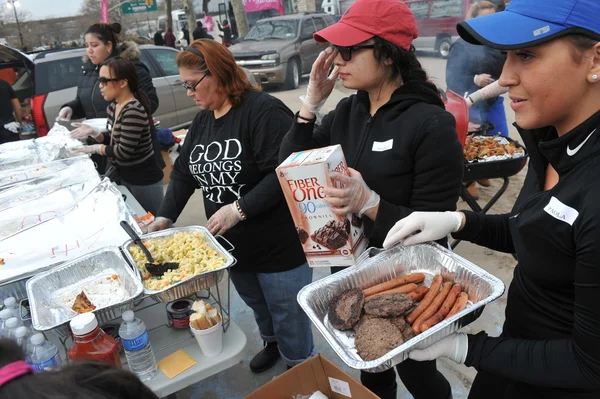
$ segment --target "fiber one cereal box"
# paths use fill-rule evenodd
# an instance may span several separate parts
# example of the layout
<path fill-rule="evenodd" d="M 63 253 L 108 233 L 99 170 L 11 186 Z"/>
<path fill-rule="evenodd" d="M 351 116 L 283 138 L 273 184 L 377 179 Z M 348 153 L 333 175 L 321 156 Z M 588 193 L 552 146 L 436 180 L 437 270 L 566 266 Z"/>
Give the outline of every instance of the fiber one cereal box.
<path fill-rule="evenodd" d="M 317 149 L 293 153 L 278 167 L 276 171 L 308 262 L 311 267 L 351 266 L 355 264 L 358 257 L 367 247 L 368 241 L 364 234 L 362 220 L 356 215 L 350 214 L 345 217 L 336 215 L 325 200 L 324 188 L 336 185 L 330 177 L 330 172 L 337 172 L 349 175 L 347 166 L 341 146 L 337 145 Z"/>

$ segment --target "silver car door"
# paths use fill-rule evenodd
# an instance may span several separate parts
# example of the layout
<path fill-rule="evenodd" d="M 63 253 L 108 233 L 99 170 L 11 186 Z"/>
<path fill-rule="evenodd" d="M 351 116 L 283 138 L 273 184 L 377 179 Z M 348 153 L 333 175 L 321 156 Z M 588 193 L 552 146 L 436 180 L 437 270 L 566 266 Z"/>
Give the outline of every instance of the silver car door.
<path fill-rule="evenodd" d="M 158 69 L 148 53 L 151 49 L 143 49 L 141 52 L 140 59 L 148 68 L 153 79 L 153 84 L 156 89 L 159 102 L 159 106 L 153 116 L 156 120 L 160 121 L 160 128 L 169 128 L 179 125 L 178 120 L 176 104 L 171 85 L 167 78 L 163 76 L 162 71 L 158 70 Z"/>

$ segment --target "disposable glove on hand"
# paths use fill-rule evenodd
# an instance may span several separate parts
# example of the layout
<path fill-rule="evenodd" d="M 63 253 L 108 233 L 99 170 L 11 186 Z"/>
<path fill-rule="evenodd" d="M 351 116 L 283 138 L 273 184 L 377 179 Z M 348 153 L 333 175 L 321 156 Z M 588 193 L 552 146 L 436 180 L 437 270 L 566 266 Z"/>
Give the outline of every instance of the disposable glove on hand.
<path fill-rule="evenodd" d="M 208 221 L 206 227 L 212 235 L 221 235 L 233 227 L 243 219 L 235 207 L 235 203 L 221 207 Z"/>
<path fill-rule="evenodd" d="M 317 59 L 314 63 L 311 70 L 309 82 L 305 96 L 301 96 L 300 99 L 305 107 L 312 113 L 317 114 L 324 104 L 334 88 L 335 82 L 338 76 L 338 70 L 337 65 L 329 75 L 330 70 L 338 51 L 330 47 L 320 53 Z"/>
<path fill-rule="evenodd" d="M 444 238 L 449 234 L 460 230 L 464 216 L 463 212 L 447 212 L 415 212 L 397 222 L 391 230 L 389 231 L 383 244 L 384 248 L 389 248 L 398 243 L 405 245 L 412 245 Z"/>
<path fill-rule="evenodd" d="M 148 233 L 164 230 L 172 226 L 174 222 L 170 219 L 163 217 L 157 217 L 152 224 L 149 225 L 147 229 Z"/>
<path fill-rule="evenodd" d="M 95 138 L 99 137 L 102 134 L 91 127 L 90 126 L 79 123 L 73 123 L 73 126 L 77 126 L 77 129 L 73 130 L 71 133 L 71 137 L 75 139 L 85 140 L 88 136 Z"/>
<path fill-rule="evenodd" d="M 365 212 L 379 204 L 380 200 L 380 196 L 368 187 L 364 181 L 361 174 L 352 168 L 348 168 L 350 176 L 339 173 L 332 173 L 331 177 L 333 181 L 341 184 L 344 188 L 338 188 L 328 187 L 324 190 L 326 195 L 325 199 L 329 204 L 334 213 L 344 216 L 351 213 L 358 214 L 361 218 Z"/>
<path fill-rule="evenodd" d="M 409 358 L 418 361 L 423 361 L 434 360 L 440 357 L 446 357 L 459 364 L 463 364 L 465 362 L 468 352 L 468 339 L 466 333 L 455 333 L 446 337 L 426 348 L 421 350 L 417 349 L 409 352 Z"/>
<path fill-rule="evenodd" d="M 71 149 L 75 152 L 91 154 L 99 154 L 104 155 L 101 149 L 105 146 L 102 144 L 96 144 L 92 145 L 89 145 L 81 147 L 76 147 Z"/>
<path fill-rule="evenodd" d="M 9 123 L 4 125 L 4 128 L 8 130 L 13 133 L 18 134 L 21 126 L 19 122 L 11 122 Z"/>
<path fill-rule="evenodd" d="M 59 112 L 59 114 L 55 121 L 70 121 L 72 118 L 73 113 L 73 109 L 72 108 L 67 106 L 68 107 L 63 107 Z"/>

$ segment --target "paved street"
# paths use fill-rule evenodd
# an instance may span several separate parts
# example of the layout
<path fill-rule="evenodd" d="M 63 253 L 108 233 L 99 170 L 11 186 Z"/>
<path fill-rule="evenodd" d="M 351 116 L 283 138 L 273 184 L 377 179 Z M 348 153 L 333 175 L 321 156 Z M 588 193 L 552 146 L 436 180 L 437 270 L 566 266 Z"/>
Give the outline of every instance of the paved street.
<path fill-rule="evenodd" d="M 180 399 L 190 398 L 199 399 L 235 399 L 243 397 L 285 371 L 285 366 L 281 360 L 276 367 L 260 375 L 252 374 L 248 366 L 251 358 L 263 348 L 251 310 L 242 301 L 232 289 L 232 317 L 248 337 L 248 351 L 244 361 L 234 367 L 186 389 L 180 393 Z M 461 243 L 457 248 L 458 253 L 488 270 L 503 280 L 507 285 L 510 281 L 515 262 L 510 256 L 501 254 L 466 243 Z M 452 384 L 454 399 L 465 399 L 472 380 L 475 374 L 474 370 L 463 366 L 459 366 L 447 360 L 440 360 L 437 366 Z M 478 321 L 465 329 L 474 332 L 484 329 L 494 335 L 499 335 L 504 316 L 505 296 L 498 301 L 488 306 Z M 192 198 L 179 220 L 178 225 L 204 224 L 206 220 L 204 215 L 201 196 L 198 191 Z M 428 55 L 421 55 L 420 60 L 434 82 L 440 87 L 445 88 L 445 60 Z M 315 349 L 342 368 L 358 380 L 359 372 L 344 365 L 318 331 L 314 328 Z M 512 179 L 508 191 L 492 210 L 491 214 L 509 211 L 520 188 L 524 172 Z M 306 77 L 296 91 L 268 91 L 283 101 L 294 111 L 300 108 L 299 96 L 305 93 L 307 82 Z M 335 89 L 332 95 L 325 105 L 325 109 L 333 109 L 338 101 L 349 94 Z M 501 183 L 494 181 L 492 187 L 481 193 L 481 203 L 486 202 Z M 329 269 L 314 269 L 314 281 L 329 274 Z M 412 398 L 400 383 L 398 399 Z M 461 200 L 458 205 L 460 210 L 468 207 Z M 508 109 L 509 122 L 513 122 L 513 113 Z M 517 133 L 513 130 L 510 134 L 514 137 Z"/>

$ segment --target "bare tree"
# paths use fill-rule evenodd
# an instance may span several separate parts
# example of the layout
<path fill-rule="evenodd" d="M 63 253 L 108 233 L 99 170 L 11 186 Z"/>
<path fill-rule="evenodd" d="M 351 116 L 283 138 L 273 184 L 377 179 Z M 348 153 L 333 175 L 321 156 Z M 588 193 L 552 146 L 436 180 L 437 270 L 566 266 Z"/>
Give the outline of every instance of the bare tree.
<path fill-rule="evenodd" d="M 22 47 L 19 32 L 19 28 L 23 39 L 23 45 L 27 47 L 30 46 L 27 40 L 27 30 L 25 30 L 25 25 L 31 18 L 31 13 L 18 8 L 16 9 L 19 26 L 16 25 L 15 10 L 11 8 L 5 7 L 0 4 L 0 37 L 4 37 L 11 46 L 19 48 Z"/>

